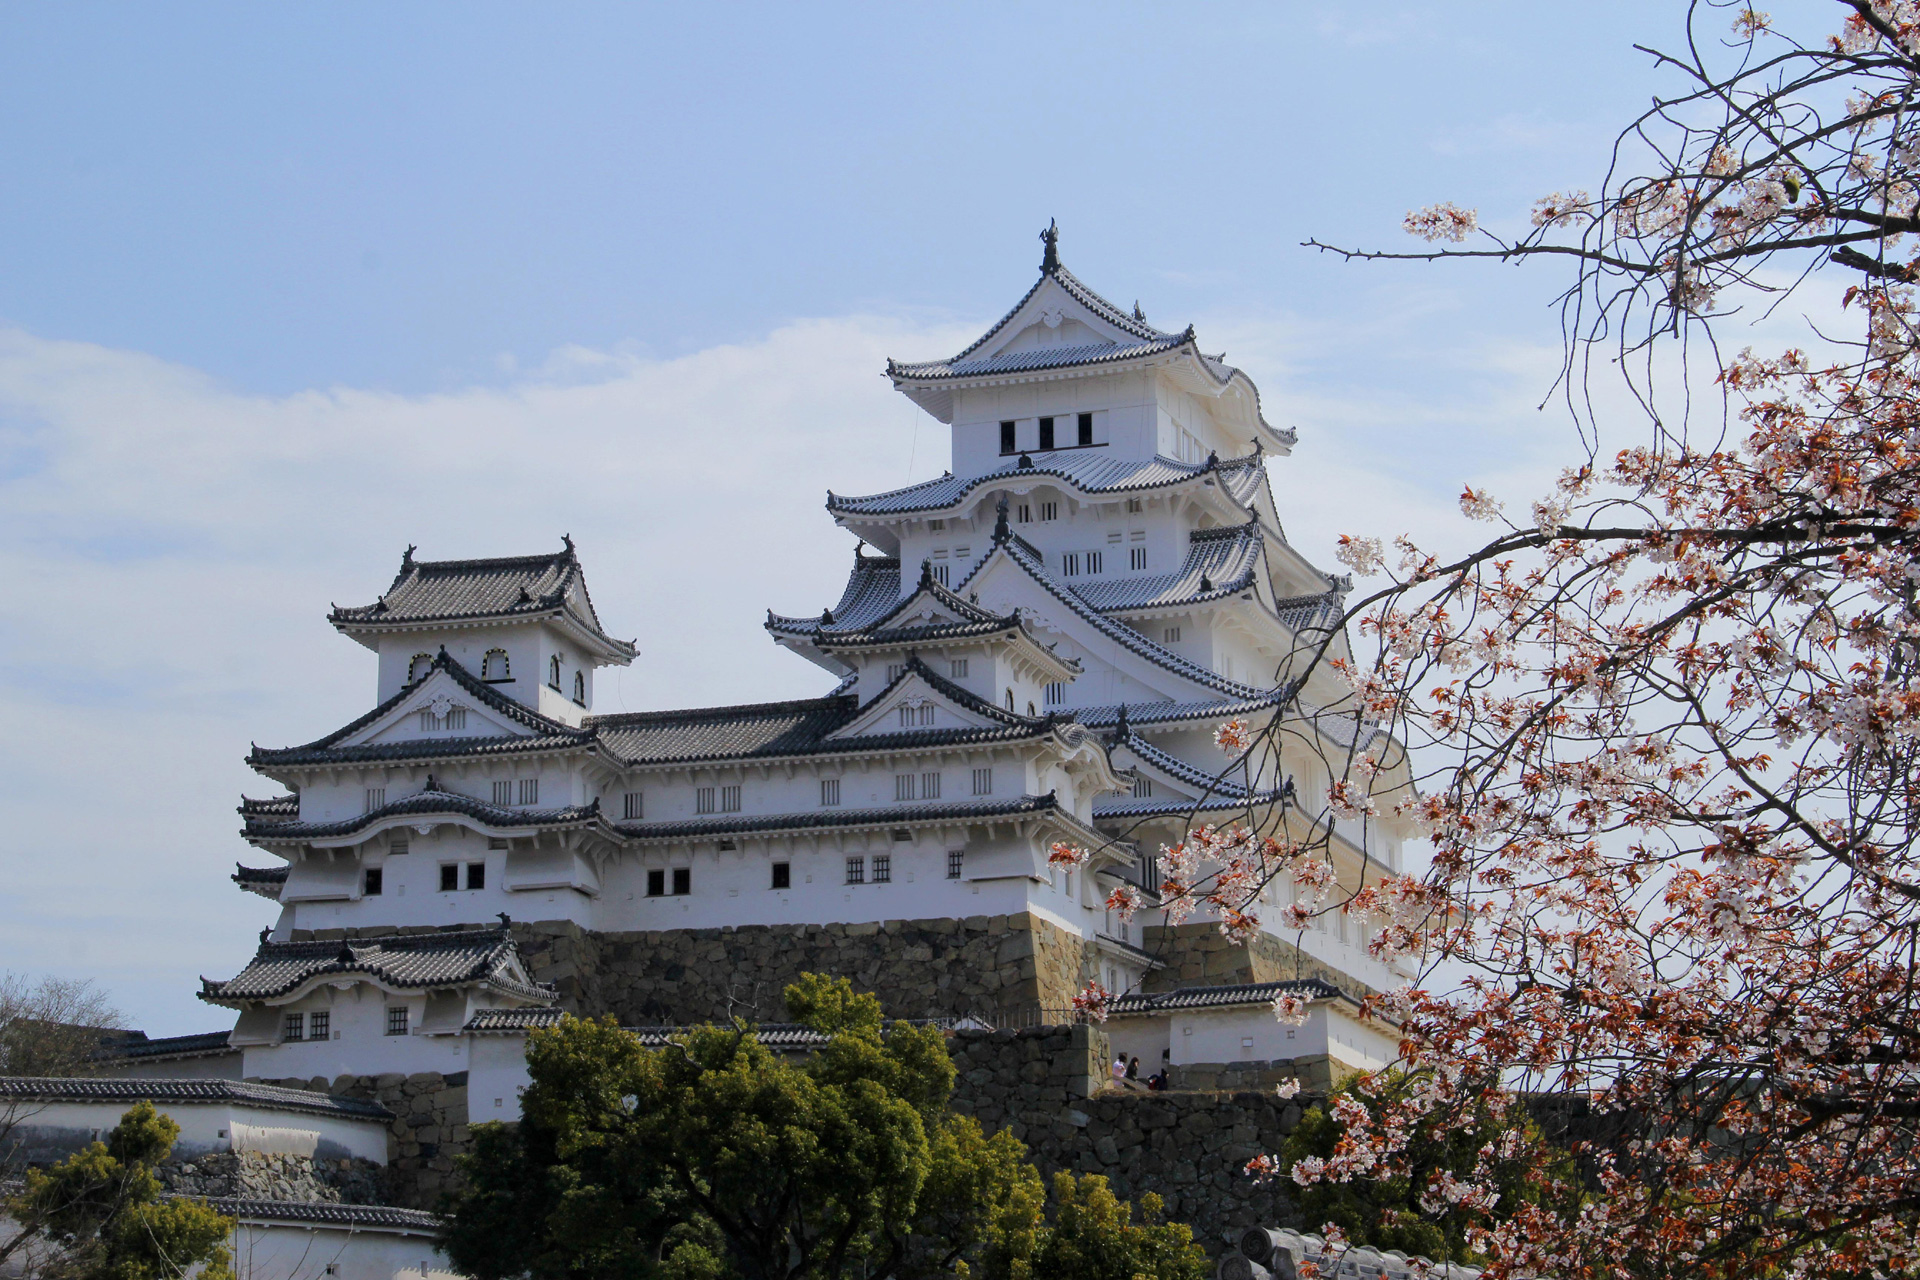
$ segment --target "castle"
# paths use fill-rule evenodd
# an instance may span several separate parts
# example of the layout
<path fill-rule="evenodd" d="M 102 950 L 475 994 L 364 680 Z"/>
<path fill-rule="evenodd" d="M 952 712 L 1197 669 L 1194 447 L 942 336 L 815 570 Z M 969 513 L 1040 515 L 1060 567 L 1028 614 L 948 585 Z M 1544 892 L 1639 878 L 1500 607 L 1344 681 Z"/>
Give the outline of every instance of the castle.
<path fill-rule="evenodd" d="M 1068 1021 L 1072 997 L 1091 981 L 1117 994 L 1114 1042 L 1170 1063 L 1326 1055 L 1363 1068 L 1392 1058 L 1392 1036 L 1357 1015 L 1354 998 L 1405 976 L 1367 953 L 1364 930 L 1337 913 L 1295 933 L 1269 924 L 1235 942 L 1207 918 L 1155 924 L 1156 854 L 1195 821 L 1320 824 L 1344 885 L 1399 869 L 1407 831 L 1390 816 L 1336 825 L 1324 811 L 1328 784 L 1372 728 L 1316 711 L 1346 696 L 1332 671 L 1298 661 L 1336 635 L 1346 582 L 1315 567 L 1285 538 L 1267 468 L 1295 439 L 1264 420 L 1254 383 L 1186 330 L 1166 332 L 1095 294 L 1062 265 L 1051 227 L 1037 281 L 998 323 L 950 359 L 887 366 L 894 387 L 951 430 L 952 469 L 938 479 L 871 496 L 827 495 L 827 513 L 857 540 L 844 593 L 820 610 L 767 616 L 770 640 L 831 673 L 832 691 L 798 702 L 597 715 L 596 673 L 639 656 L 601 622 L 571 539 L 558 552 L 506 559 L 422 560 L 409 547 L 390 585 L 370 605 L 334 608 L 331 625 L 377 655 L 376 706 L 307 745 L 253 749 L 247 762 L 282 792 L 241 803 L 245 839 L 273 860 L 233 878 L 283 908 L 241 974 L 204 984 L 203 999 L 238 1013 L 230 1034 L 149 1045 L 153 1066 L 276 1080 L 471 1072 L 474 1120 L 513 1115 L 522 1036 L 568 1008 L 642 1025 L 702 1020 L 732 1012 L 777 1017 L 779 989 L 805 968 L 847 974 L 901 1017 L 973 1017 L 998 1026 Z M 1317 1003 L 1303 1042 L 1283 1046 L 1265 1004 L 1285 984 L 1301 984 Z M 1217 726 L 1239 719 L 1261 744 L 1237 760 L 1214 744 Z M 1106 904 L 1129 884 L 1149 907 L 1129 923 Z M 1214 1016 L 1205 1050 L 1173 1020 Z M 1091 853 L 1078 868 L 1049 861 L 1057 842 Z M 1279 880 L 1261 892 L 1271 918 L 1291 891 Z M 1282 716 L 1287 734 L 1256 734 Z"/>

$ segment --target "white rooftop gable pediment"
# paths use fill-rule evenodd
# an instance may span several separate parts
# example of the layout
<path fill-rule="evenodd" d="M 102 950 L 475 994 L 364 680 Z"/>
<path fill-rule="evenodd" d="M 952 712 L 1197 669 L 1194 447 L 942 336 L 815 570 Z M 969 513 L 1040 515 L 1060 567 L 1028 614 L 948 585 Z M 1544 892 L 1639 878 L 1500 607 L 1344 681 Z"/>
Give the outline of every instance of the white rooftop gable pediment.
<path fill-rule="evenodd" d="M 344 747 L 441 738 L 531 736 L 531 729 L 484 704 L 444 670 L 435 670 L 386 714 L 334 745 Z"/>
<path fill-rule="evenodd" d="M 945 729 L 997 727 L 999 722 L 937 688 L 917 672 L 909 671 L 878 697 L 853 720 L 828 735 L 829 740 L 887 735 Z"/>
<path fill-rule="evenodd" d="M 1052 346 L 1112 346 L 1140 341 L 1101 317 L 1065 290 L 1051 275 L 1040 284 L 1033 296 L 1000 326 L 972 355 L 975 359 Z"/>

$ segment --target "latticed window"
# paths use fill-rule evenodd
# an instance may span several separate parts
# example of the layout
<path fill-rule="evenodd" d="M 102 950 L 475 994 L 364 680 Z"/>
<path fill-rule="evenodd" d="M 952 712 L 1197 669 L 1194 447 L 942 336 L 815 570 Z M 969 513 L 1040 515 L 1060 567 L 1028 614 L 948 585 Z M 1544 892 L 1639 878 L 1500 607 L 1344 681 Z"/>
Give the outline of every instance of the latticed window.
<path fill-rule="evenodd" d="M 741 807 L 741 785 L 735 784 L 721 787 L 720 792 L 720 811 L 728 813 L 740 812 Z"/>
<path fill-rule="evenodd" d="M 865 856 L 855 855 L 846 857 L 845 862 L 845 883 L 850 884 L 861 884 L 865 882 Z"/>
<path fill-rule="evenodd" d="M 696 814 L 710 814 L 716 812 L 716 788 L 709 786 L 696 788 Z"/>
<path fill-rule="evenodd" d="M 407 1035 L 409 1031 L 409 1007 L 402 1005 L 388 1005 L 386 1012 L 386 1034 L 390 1036 L 400 1036 Z"/>
<path fill-rule="evenodd" d="M 941 775 L 937 772 L 925 772 L 920 775 L 920 799 L 939 799 L 941 794 Z"/>
<path fill-rule="evenodd" d="M 682 867 L 672 869 L 672 893 L 676 896 L 685 896 L 690 894 L 690 868 Z"/>
<path fill-rule="evenodd" d="M 586 704 L 586 684 L 584 672 L 576 672 L 574 678 L 572 700 L 583 708 Z"/>
<path fill-rule="evenodd" d="M 1090 446 L 1094 443 L 1093 434 L 1093 415 L 1090 411 L 1077 414 L 1077 444 L 1081 446 Z"/>
<path fill-rule="evenodd" d="M 1046 501 L 1039 504 L 1040 508 L 1040 517 L 1042 521 L 1052 521 L 1058 519 L 1059 509 L 1057 501 Z"/>
<path fill-rule="evenodd" d="M 289 1013 L 284 1015 L 283 1022 L 283 1039 L 287 1041 L 298 1041 L 304 1038 L 305 1032 L 305 1015 L 301 1013 Z"/>
<path fill-rule="evenodd" d="M 539 778 L 525 778 L 518 781 L 518 803 L 522 806 L 528 806 L 537 805 L 539 801 Z"/>
<path fill-rule="evenodd" d="M 916 777 L 912 774 L 901 774 L 896 776 L 896 782 L 895 797 L 896 801 L 910 801 L 916 798 Z"/>
<path fill-rule="evenodd" d="M 425 653 L 416 653 L 410 660 L 407 680 L 409 684 L 415 683 L 423 679 L 430 673 L 434 659 L 432 655 Z"/>
<path fill-rule="evenodd" d="M 561 658 L 557 655 L 552 655 L 549 661 L 549 687 L 558 693 L 561 689 L 562 669 Z"/>
<path fill-rule="evenodd" d="M 990 766 L 972 769 L 973 794 L 979 796 L 992 794 L 992 771 Z"/>
<path fill-rule="evenodd" d="M 1182 630 L 1178 625 L 1163 629 L 1163 643 L 1179 643 L 1182 638 Z"/>
<path fill-rule="evenodd" d="M 942 586 L 950 586 L 949 564 L 943 560 L 934 562 L 931 566 L 931 577 Z"/>
<path fill-rule="evenodd" d="M 1129 566 L 1131 570 L 1143 570 L 1147 568 L 1147 549 L 1143 546 L 1136 546 L 1129 549 Z"/>
<path fill-rule="evenodd" d="M 953 659 L 950 664 L 950 676 L 955 679 L 962 679 L 967 677 L 969 673 L 969 659 Z"/>
<path fill-rule="evenodd" d="M 1044 695 L 1045 704 L 1050 707 L 1056 707 L 1064 704 L 1066 693 L 1066 686 L 1064 682 L 1051 682 L 1046 685 Z"/>
<path fill-rule="evenodd" d="M 963 850 L 950 850 L 947 854 L 947 878 L 956 880 L 961 878 L 963 863 Z"/>
<path fill-rule="evenodd" d="M 1132 788 L 1132 795 L 1136 798 L 1150 798 L 1153 793 L 1151 779 L 1143 776 L 1135 779 Z"/>
<path fill-rule="evenodd" d="M 365 809 L 368 813 L 386 806 L 386 791 L 384 787 L 367 788 L 365 792 Z"/>
<path fill-rule="evenodd" d="M 319 1011 L 309 1014 L 308 1040 L 325 1040 L 329 1038 L 330 1032 L 330 1013 L 326 1011 Z"/>
<path fill-rule="evenodd" d="M 889 883 L 891 878 L 890 871 L 891 856 L 883 854 L 877 854 L 872 857 L 872 883 Z"/>
<path fill-rule="evenodd" d="M 492 800 L 495 805 L 501 807 L 509 807 L 512 803 L 513 785 L 511 781 L 505 780 L 497 780 L 492 783 Z"/>
<path fill-rule="evenodd" d="M 1103 551 L 1089 551 L 1085 553 L 1086 565 L 1087 574 L 1099 574 L 1103 572 Z"/>
<path fill-rule="evenodd" d="M 841 780 L 837 778 L 820 780 L 820 804 L 827 807 L 838 806 L 841 802 Z"/>
<path fill-rule="evenodd" d="M 643 792 L 626 792 L 623 796 L 623 818 L 629 820 L 642 819 L 644 814 Z"/>

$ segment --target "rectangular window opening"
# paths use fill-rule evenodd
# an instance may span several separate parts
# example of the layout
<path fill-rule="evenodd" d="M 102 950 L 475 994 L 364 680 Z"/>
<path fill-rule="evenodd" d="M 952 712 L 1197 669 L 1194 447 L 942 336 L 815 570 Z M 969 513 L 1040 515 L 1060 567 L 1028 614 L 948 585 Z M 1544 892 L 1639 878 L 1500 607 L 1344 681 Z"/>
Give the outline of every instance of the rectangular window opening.
<path fill-rule="evenodd" d="M 831 807 L 841 805 L 841 780 L 837 778 L 820 780 L 820 804 L 824 807 Z"/>
<path fill-rule="evenodd" d="M 1138 498 L 1129 498 L 1126 503 L 1126 511 L 1131 514 L 1135 514 L 1142 513 L 1144 508 L 1143 500 Z"/>
<path fill-rule="evenodd" d="M 1093 414 L 1089 412 L 1082 412 L 1077 415 L 1077 442 L 1081 447 L 1093 445 Z"/>
<path fill-rule="evenodd" d="M 890 855 L 873 855 L 872 862 L 872 883 L 889 883 L 891 879 L 890 869 L 891 859 Z"/>
<path fill-rule="evenodd" d="M 409 1007 L 402 1005 L 389 1005 L 387 1009 L 386 1026 L 386 1034 L 390 1036 L 403 1036 L 409 1033 Z"/>
<path fill-rule="evenodd" d="M 459 886 L 459 865 L 454 863 L 442 863 L 439 868 L 439 887 L 442 892 L 456 891 Z"/>
<path fill-rule="evenodd" d="M 941 795 L 941 775 L 937 772 L 925 772 L 920 775 L 920 799 L 938 799 Z"/>
<path fill-rule="evenodd" d="M 1103 572 L 1103 551 L 1090 551 L 1086 553 L 1087 570 L 1088 574 L 1099 574 Z"/>
<path fill-rule="evenodd" d="M 789 889 L 791 884 L 790 862 L 776 862 L 771 864 L 771 888 L 777 890 Z"/>
<path fill-rule="evenodd" d="M 980 767 L 972 770 L 973 795 L 982 796 L 991 794 L 992 788 L 992 772 L 991 767 Z"/>
<path fill-rule="evenodd" d="M 1042 521 L 1052 521 L 1058 519 L 1058 501 L 1045 501 L 1040 504 Z"/>
<path fill-rule="evenodd" d="M 1038 448 L 1043 451 L 1053 449 L 1055 445 L 1055 420 L 1051 415 L 1038 418 Z"/>
<path fill-rule="evenodd" d="M 1064 705 L 1066 694 L 1066 684 L 1062 682 L 1052 682 L 1045 686 L 1044 697 L 1045 705 L 1049 707 L 1058 707 Z"/>
<path fill-rule="evenodd" d="M 906 828 L 897 828 L 892 830 L 891 835 L 892 840 L 896 842 L 910 842 L 913 838 L 911 830 Z"/>
<path fill-rule="evenodd" d="M 696 814 L 710 814 L 716 812 L 716 789 L 710 786 L 696 788 Z"/>
<path fill-rule="evenodd" d="M 910 801 L 916 799 L 916 780 L 914 774 L 901 774 L 895 776 L 895 801 Z"/>
<path fill-rule="evenodd" d="M 1031 522 L 1031 509 L 1030 504 L 1022 503 L 1016 507 L 1016 518 L 1018 523 L 1027 523 Z"/>
<path fill-rule="evenodd" d="M 386 790 L 383 786 L 378 788 L 367 788 L 365 792 L 365 812 L 372 812 L 383 807 L 386 802 Z"/>
<path fill-rule="evenodd" d="M 376 867 L 364 869 L 363 878 L 363 897 L 381 896 L 383 887 L 383 869 Z"/>
<path fill-rule="evenodd" d="M 394 831 L 389 833 L 388 844 L 388 852 L 390 856 L 397 856 L 406 855 L 409 851 L 409 835 L 404 831 Z"/>
<path fill-rule="evenodd" d="M 486 882 L 486 864 L 482 862 L 471 862 L 466 865 L 466 889 L 471 890 L 484 889 Z"/>
<path fill-rule="evenodd" d="M 721 787 L 720 807 L 722 812 L 731 813 L 739 812 L 741 808 L 741 786 L 736 784 Z"/>
<path fill-rule="evenodd" d="M 962 679 L 967 678 L 969 671 L 969 659 L 955 659 L 950 662 L 950 677 L 956 679 Z"/>
<path fill-rule="evenodd" d="M 623 796 L 623 818 L 627 820 L 637 820 L 644 818 L 644 805 L 643 792 L 625 792 Z"/>
<path fill-rule="evenodd" d="M 963 850 L 950 850 L 947 854 L 947 867 L 946 874 L 948 879 L 956 880 L 961 878 L 963 863 Z"/>
<path fill-rule="evenodd" d="M 1081 575 L 1082 555 L 1077 552 L 1068 552 L 1063 554 L 1061 559 L 1063 576 L 1071 577 Z"/>
<path fill-rule="evenodd" d="M 646 897 L 652 897 L 665 896 L 665 871 L 656 869 L 647 871 L 647 880 Z"/>
<path fill-rule="evenodd" d="M 854 855 L 845 857 L 845 884 L 861 884 L 865 882 L 865 856 Z"/>
<path fill-rule="evenodd" d="M 1132 788 L 1132 795 L 1136 798 L 1150 798 L 1153 793 L 1151 779 L 1144 777 L 1138 777 L 1134 782 Z"/>
<path fill-rule="evenodd" d="M 518 781 L 518 801 L 520 806 L 533 806 L 539 804 L 539 778 L 525 778 Z"/>
<path fill-rule="evenodd" d="M 932 579 L 943 586 L 950 586 L 949 569 L 950 565 L 942 560 L 931 564 L 930 570 Z"/>
<path fill-rule="evenodd" d="M 1136 571 L 1147 569 L 1147 552 L 1145 547 L 1136 546 L 1129 549 L 1129 569 Z"/>
<path fill-rule="evenodd" d="M 1172 626 L 1164 629 L 1163 634 L 1163 641 L 1166 643 L 1180 643 L 1182 636 L 1182 632 L 1180 626 Z"/>
<path fill-rule="evenodd" d="M 308 1040 L 325 1040 L 329 1038 L 330 1032 L 330 1012 L 324 1011 L 316 1011 L 309 1015 Z"/>
<path fill-rule="evenodd" d="M 1003 455 L 1017 452 L 1016 441 L 1016 422 L 1012 420 L 1002 420 L 999 425 L 1000 431 L 1000 451 Z"/>
<path fill-rule="evenodd" d="M 690 894 L 690 868 L 684 867 L 672 868 L 672 892 L 674 896 L 686 896 Z"/>
<path fill-rule="evenodd" d="M 492 786 L 492 802 L 499 807 L 510 807 L 512 802 L 513 785 L 511 781 L 493 781 Z"/>
<path fill-rule="evenodd" d="M 289 1013 L 283 1016 L 283 1040 L 290 1041 L 298 1041 L 305 1038 L 305 1016 L 301 1013 Z"/>

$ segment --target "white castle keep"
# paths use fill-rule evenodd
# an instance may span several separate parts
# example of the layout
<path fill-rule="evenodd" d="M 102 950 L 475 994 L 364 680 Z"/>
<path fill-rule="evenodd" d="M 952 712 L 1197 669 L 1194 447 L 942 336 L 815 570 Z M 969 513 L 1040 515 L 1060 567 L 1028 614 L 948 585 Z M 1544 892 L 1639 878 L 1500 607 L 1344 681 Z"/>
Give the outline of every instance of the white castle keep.
<path fill-rule="evenodd" d="M 952 431 L 952 471 L 938 479 L 870 497 L 827 496 L 831 518 L 859 540 L 841 599 L 813 612 L 768 615 L 769 637 L 834 676 L 831 693 L 793 702 L 606 715 L 594 712 L 595 673 L 638 656 L 601 624 L 571 539 L 556 553 L 506 559 L 424 561 L 409 548 L 391 585 L 369 606 L 333 609 L 330 623 L 377 655 L 377 706 L 314 743 L 251 752 L 249 764 L 285 792 L 242 804 L 245 839 L 277 861 L 234 878 L 283 909 L 238 977 L 205 983 L 203 997 L 240 1015 L 220 1049 L 244 1055 L 238 1075 L 275 1079 L 418 1071 L 474 1072 L 474 1120 L 492 1118 L 483 1081 L 516 1073 L 521 1033 L 568 1006 L 639 1022 L 645 1006 L 682 1019 L 719 1015 L 729 983 L 837 965 L 903 1016 L 1053 1017 L 1089 979 L 1122 996 L 1118 1013 L 1158 1021 L 1162 1060 L 1180 1061 L 1175 1011 L 1251 1007 L 1266 989 L 1309 980 L 1328 1009 L 1401 979 L 1341 917 L 1232 944 L 1204 917 L 1173 928 L 1154 923 L 1155 855 L 1197 821 L 1322 822 L 1329 768 L 1363 733 L 1350 717 L 1313 715 L 1346 693 L 1323 663 L 1301 681 L 1296 655 L 1327 640 L 1347 584 L 1312 565 L 1284 536 L 1267 467 L 1295 438 L 1264 420 L 1254 383 L 1186 331 L 1166 332 L 1102 299 L 1061 265 L 1050 228 L 1039 278 L 1002 320 L 949 360 L 888 364 L 893 386 Z M 1399 869 L 1406 832 L 1391 817 L 1335 826 L 1333 857 L 1343 884 Z M 1331 1011 L 1318 1022 L 1320 1049 L 1368 1066 L 1391 1054 L 1389 1039 Z M 1283 714 L 1296 730 L 1235 763 L 1214 744 L 1216 727 L 1237 717 L 1257 730 Z M 1109 893 L 1130 882 L 1149 904 L 1131 924 L 1107 909 Z M 1048 864 L 1056 841 L 1094 852 L 1078 871 Z M 574 958 L 533 962 L 533 937 L 567 940 Z M 1212 1052 L 1283 1056 L 1251 1038 Z M 1261 895 L 1272 918 L 1292 890 L 1277 881 Z"/>

